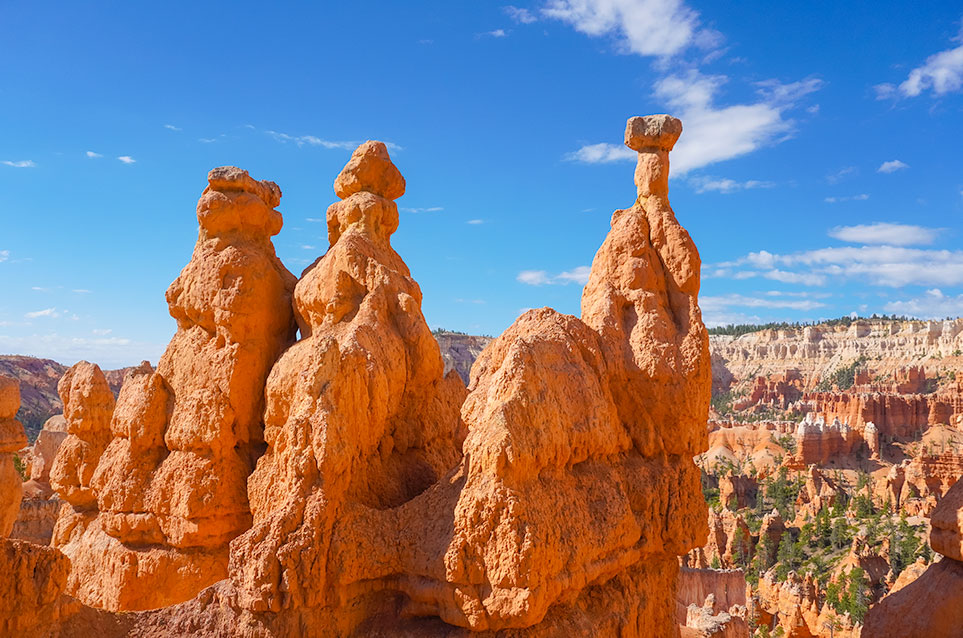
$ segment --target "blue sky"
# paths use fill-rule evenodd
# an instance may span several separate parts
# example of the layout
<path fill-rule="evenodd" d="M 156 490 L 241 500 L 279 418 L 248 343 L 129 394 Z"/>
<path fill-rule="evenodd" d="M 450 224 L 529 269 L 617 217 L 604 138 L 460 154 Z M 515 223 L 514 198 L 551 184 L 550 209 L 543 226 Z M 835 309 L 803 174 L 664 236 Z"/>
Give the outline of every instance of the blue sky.
<path fill-rule="evenodd" d="M 547 305 L 576 315 L 588 265 L 608 229 L 611 212 L 634 203 L 633 157 L 620 143 L 627 117 L 664 111 L 682 118 L 685 132 L 672 156 L 671 202 L 699 247 L 705 265 L 701 301 L 707 323 L 813 319 L 878 312 L 934 317 L 963 314 L 963 32 L 959 2 L 787 3 L 648 0 L 546 0 L 512 5 L 495 2 L 232 3 L 57 3 L 0 2 L 0 352 L 48 356 L 69 364 L 83 357 L 110 367 L 157 359 L 174 330 L 163 293 L 189 258 L 197 235 L 194 208 L 210 167 L 235 164 L 282 186 L 285 227 L 275 239 L 278 255 L 296 275 L 327 248 L 323 211 L 335 200 L 331 184 L 357 142 L 377 138 L 396 145 L 391 154 L 409 183 L 394 244 L 423 288 L 425 314 L 431 326 L 498 335 L 525 308 Z"/>

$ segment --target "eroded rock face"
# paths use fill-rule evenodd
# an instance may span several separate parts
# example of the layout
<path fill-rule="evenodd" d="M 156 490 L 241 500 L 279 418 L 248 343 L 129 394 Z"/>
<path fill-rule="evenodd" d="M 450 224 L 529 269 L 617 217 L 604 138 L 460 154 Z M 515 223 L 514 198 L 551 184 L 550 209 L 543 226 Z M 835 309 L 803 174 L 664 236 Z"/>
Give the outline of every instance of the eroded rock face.
<path fill-rule="evenodd" d="M 80 520 L 70 512 L 62 514 L 54 540 L 73 559 L 70 592 L 91 606 L 114 610 L 150 609 L 182 601 L 227 575 L 228 543 L 252 524 L 247 495 L 247 479 L 263 447 L 263 389 L 270 367 L 293 338 L 295 329 L 290 301 L 295 279 L 277 259 L 270 238 L 281 229 L 280 190 L 273 182 L 256 181 L 241 169 L 225 167 L 212 170 L 196 210 L 201 229 L 192 259 L 167 291 L 167 300 L 178 329 L 155 370 L 146 363 L 128 372 L 102 441 L 103 456 L 95 471 L 83 474 L 89 508 L 98 507 L 99 515 Z M 71 410 L 91 410 L 91 401 L 76 402 L 63 394 L 66 420 L 74 427 Z M 77 499 L 60 492 L 73 505 Z"/>
<path fill-rule="evenodd" d="M 23 427 L 15 418 L 20 405 L 19 383 L 14 379 L 0 375 L 0 538 L 5 538 L 10 535 L 18 515 L 22 493 L 21 478 L 15 467 L 13 455 L 27 443 Z"/>
<path fill-rule="evenodd" d="M 597 255 L 583 298 L 583 321 L 545 308 L 528 312 L 483 352 L 474 366 L 471 391 L 458 414 L 464 391 L 454 374 L 443 377 L 440 355 L 420 312 L 420 293 L 388 241 L 399 220 L 390 196 L 400 194 L 397 171 L 378 144 L 363 144 L 335 183 L 342 200 L 328 210 L 330 250 L 298 283 L 294 301 L 303 339 L 284 354 L 267 380 L 266 450 L 248 485 L 256 525 L 232 545 L 232 577 L 239 604 L 249 612 L 322 622 L 342 636 L 387 614 L 440 619 L 448 625 L 474 631 L 513 629 L 547 632 L 562 618 L 585 613 L 579 599 L 595 582 L 596 597 L 624 599 L 635 610 L 615 623 L 626 636 L 675 632 L 672 609 L 678 556 L 704 541 L 705 510 L 691 457 L 705 448 L 704 424 L 710 383 L 706 333 L 696 304 L 700 260 L 690 239 L 676 221 L 666 198 L 667 154 L 682 128 L 676 119 L 663 117 L 645 124 L 657 133 L 640 139 L 637 122 L 630 121 L 626 140 L 642 149 L 636 176 L 640 197 L 634 207 L 614 213 L 612 231 Z"/>
<path fill-rule="evenodd" d="M 362 144 L 336 181 L 336 192 L 345 198 L 327 209 L 330 249 L 299 281 L 293 298 L 302 337 L 276 364 L 267 382 L 265 419 L 267 448 L 248 484 L 255 527 L 233 543 L 232 574 L 242 605 L 253 611 L 305 608 L 331 612 L 352 589 L 363 591 L 363 582 L 380 576 L 373 564 L 393 549 L 392 532 L 404 537 L 396 522 L 372 531 L 367 522 L 419 495 L 457 464 L 465 432 L 458 412 L 466 391 L 456 372 L 444 376 L 440 351 L 421 313 L 421 291 L 389 241 L 398 224 L 397 205 L 389 198 L 403 195 L 404 182 L 381 143 Z"/>
<path fill-rule="evenodd" d="M 281 320 L 273 343 L 247 321 L 258 309 L 234 315 L 240 282 L 212 267 L 246 230 L 271 233 L 270 220 L 240 224 L 222 199 L 250 195 L 271 206 L 272 188 L 236 174 L 211 173 L 211 206 L 198 206 L 202 229 L 194 259 L 168 294 L 179 330 L 156 370 L 138 369 L 127 378 L 109 427 L 113 436 L 91 481 L 99 511 L 71 537 L 89 556 L 80 570 L 103 591 L 78 592 L 83 599 L 130 610 L 158 603 L 147 588 L 170 590 L 156 575 L 177 573 L 179 592 L 199 585 L 185 576 L 244 524 L 235 487 L 245 477 L 252 527 L 231 541 L 229 578 L 172 607 L 125 617 L 134 636 L 350 636 L 677 636 L 678 557 L 706 541 L 706 513 L 693 456 L 705 451 L 710 369 L 706 333 L 697 303 L 700 263 L 694 244 L 676 220 L 667 200 L 668 154 L 681 131 L 681 122 L 666 115 L 629 120 L 625 143 L 639 152 L 636 204 L 613 215 L 611 231 L 596 256 L 582 302 L 582 320 L 545 308 L 527 312 L 478 356 L 468 391 L 454 371 L 448 373 L 421 311 L 421 292 L 390 243 L 404 182 L 382 143 L 368 142 L 358 149 L 334 185 L 340 200 L 328 208 L 329 251 L 303 274 L 293 293 L 293 309 L 302 338 L 282 353 L 264 383 L 264 452 L 249 478 L 241 471 L 254 455 L 228 455 L 260 441 L 257 375 L 231 377 L 239 362 L 266 350 L 240 346 L 243 337 L 284 346 Z M 114 590 L 128 592 L 125 600 L 105 598 Z M 266 306 L 283 315 L 280 302 Z"/>
<path fill-rule="evenodd" d="M 942 559 L 929 565 L 915 580 L 893 590 L 890 594 L 879 601 L 867 614 L 862 636 L 868 638 L 924 636 L 935 638 L 948 638 L 959 635 L 963 622 L 963 482 L 957 482 L 947 493 L 932 512 L 930 543 L 933 550 L 943 555 Z"/>

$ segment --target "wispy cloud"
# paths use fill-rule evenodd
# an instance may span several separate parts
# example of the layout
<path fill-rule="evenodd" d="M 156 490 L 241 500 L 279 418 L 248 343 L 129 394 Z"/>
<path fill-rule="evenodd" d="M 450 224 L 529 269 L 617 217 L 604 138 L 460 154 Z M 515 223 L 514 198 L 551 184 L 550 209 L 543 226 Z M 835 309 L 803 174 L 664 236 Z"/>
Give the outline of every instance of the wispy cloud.
<path fill-rule="evenodd" d="M 882 222 L 877 222 L 872 224 L 848 226 L 837 226 L 828 232 L 829 236 L 847 242 L 874 245 L 907 246 L 932 244 L 942 229 L 912 225 Z"/>
<path fill-rule="evenodd" d="M 292 142 L 299 147 L 307 145 L 312 146 L 319 146 L 329 149 L 341 149 L 352 150 L 359 146 L 361 142 L 353 141 L 333 141 L 324 139 L 311 135 L 303 135 L 297 136 L 271 130 L 268 130 L 264 132 L 281 143 Z"/>
<path fill-rule="evenodd" d="M 216 142 L 218 140 L 215 138 L 198 138 L 198 141 L 202 143 L 208 144 Z"/>
<path fill-rule="evenodd" d="M 11 160 L 0 161 L 0 164 L 16 168 L 32 168 L 37 166 L 36 163 L 31 160 L 19 160 L 15 161 Z"/>
<path fill-rule="evenodd" d="M 183 129 L 174 125 L 170 124 L 164 124 L 164 128 L 172 131 L 176 131 L 178 132 L 183 130 Z"/>
<path fill-rule="evenodd" d="M 136 160 L 130 156 L 121 156 L 117 157 L 118 160 L 125 164 L 131 164 L 136 163 Z"/>
<path fill-rule="evenodd" d="M 869 195 L 864 193 L 850 196 L 832 196 L 824 198 L 824 201 L 828 203 L 838 203 L 850 201 L 864 201 L 869 199 Z"/>
<path fill-rule="evenodd" d="M 326 220 L 322 218 L 306 218 L 305 221 L 315 223 L 324 223 Z"/>
<path fill-rule="evenodd" d="M 400 208 L 401 211 L 411 213 L 426 213 L 443 211 L 445 209 L 443 207 L 436 206 L 432 207 L 426 207 L 422 208 L 414 207 L 404 207 Z"/>
<path fill-rule="evenodd" d="M 56 318 L 60 316 L 60 313 L 58 313 L 56 308 L 52 307 L 41 310 L 30 312 L 25 313 L 24 317 L 30 319 L 44 317 Z"/>
<path fill-rule="evenodd" d="M 8 250 L 0 250 L 0 263 L 4 262 L 8 260 L 10 255 L 10 251 Z"/>
<path fill-rule="evenodd" d="M 827 183 L 836 184 L 852 177 L 858 174 L 858 168 L 854 166 L 848 166 L 826 176 Z"/>
<path fill-rule="evenodd" d="M 95 361 L 106 369 L 132 365 L 143 359 L 157 360 L 165 347 L 160 344 L 140 342 L 127 338 L 104 335 L 98 335 L 87 337 L 64 335 L 55 332 L 22 336 L 0 335 L 0 351 L 49 358 L 69 365 L 81 359 Z"/>
<path fill-rule="evenodd" d="M 673 176 L 680 176 L 691 170 L 745 155 L 760 148 L 778 143 L 790 137 L 795 129 L 795 122 L 786 116 L 786 112 L 795 106 L 802 97 L 821 88 L 822 82 L 816 78 L 788 84 L 769 81 L 757 84 L 759 102 L 720 107 L 715 104 L 715 97 L 723 83 L 728 79 L 724 76 L 705 76 L 692 69 L 686 75 L 671 75 L 657 82 L 655 88 L 657 97 L 665 101 L 684 122 L 684 132 L 672 156 Z M 566 155 L 565 159 L 589 163 L 602 163 L 635 159 L 636 153 L 617 144 L 600 143 L 587 145 Z"/>
<path fill-rule="evenodd" d="M 952 296 L 946 295 L 937 287 L 926 291 L 923 295 L 912 299 L 894 301 L 885 304 L 884 309 L 888 312 L 916 317 L 924 319 L 939 319 L 951 316 L 958 316 L 963 315 L 963 295 Z"/>
<path fill-rule="evenodd" d="M 473 219 L 466 221 L 466 224 L 473 225 L 479 225 L 484 223 L 484 220 L 480 219 Z"/>
<path fill-rule="evenodd" d="M 714 312 L 733 307 L 746 308 L 789 309 L 806 311 L 826 307 L 825 303 L 811 299 L 786 299 L 767 295 L 763 297 L 752 297 L 740 294 L 730 294 L 718 296 L 701 296 L 699 302 L 702 309 L 707 312 Z"/>
<path fill-rule="evenodd" d="M 88 289 L 73 289 L 72 292 L 78 294 L 90 294 L 92 291 Z"/>
<path fill-rule="evenodd" d="M 522 24 L 530 24 L 536 22 L 537 18 L 530 10 L 509 5 L 502 8 L 505 12 L 514 22 Z"/>
<path fill-rule="evenodd" d="M 102 158 L 103 156 L 102 154 L 88 150 L 85 154 L 86 157 L 91 159 Z"/>
<path fill-rule="evenodd" d="M 936 250 L 887 245 L 865 245 L 823 248 L 787 254 L 776 254 L 764 250 L 751 253 L 733 261 L 707 265 L 706 270 L 709 277 L 728 277 L 739 279 L 763 276 L 775 270 L 793 273 L 800 276 L 822 277 L 824 281 L 844 279 L 858 280 L 873 286 L 900 287 L 909 285 L 932 286 L 963 286 L 963 251 Z"/>
<path fill-rule="evenodd" d="M 560 20 L 569 24 L 578 31 L 593 37 L 609 37 L 614 39 L 619 51 L 664 58 L 681 53 L 689 47 L 710 48 L 717 46 L 721 38 L 719 34 L 701 27 L 699 14 L 680 0 L 551 0 L 541 13 L 549 18 Z"/>
<path fill-rule="evenodd" d="M 606 143 L 597 143 L 583 146 L 577 150 L 568 153 L 564 155 L 564 160 L 595 164 L 600 163 L 608 163 L 620 161 L 635 161 L 638 153 L 622 145 Z"/>
<path fill-rule="evenodd" d="M 496 29 L 494 30 L 477 34 L 477 37 L 482 37 L 503 38 L 507 37 L 509 33 L 503 29 Z"/>
<path fill-rule="evenodd" d="M 693 186 L 698 193 L 715 192 L 723 194 L 728 194 L 744 190 L 772 188 L 777 184 L 772 182 L 759 180 L 749 180 L 741 182 L 727 178 L 722 178 L 707 176 L 695 176 L 688 179 L 689 184 Z"/>
<path fill-rule="evenodd" d="M 909 165 L 897 159 L 895 160 L 887 161 L 883 162 L 876 172 L 887 174 L 908 168 L 909 168 Z"/>
<path fill-rule="evenodd" d="M 572 283 L 583 285 L 587 283 L 590 272 L 590 266 L 579 266 L 569 271 L 566 271 L 553 275 L 543 270 L 528 270 L 522 271 L 517 275 L 516 280 L 524 284 L 537 286 L 558 284 L 565 285 Z"/>
<path fill-rule="evenodd" d="M 960 90 L 963 86 L 963 44 L 957 47 L 941 51 L 927 58 L 924 64 L 911 70 L 907 78 L 897 86 L 890 83 L 879 84 L 874 87 L 877 94 L 877 99 L 886 99 L 896 97 L 917 97 L 925 91 L 931 91 L 934 95 L 939 96 Z M 954 41 L 963 43 L 963 28 Z"/>

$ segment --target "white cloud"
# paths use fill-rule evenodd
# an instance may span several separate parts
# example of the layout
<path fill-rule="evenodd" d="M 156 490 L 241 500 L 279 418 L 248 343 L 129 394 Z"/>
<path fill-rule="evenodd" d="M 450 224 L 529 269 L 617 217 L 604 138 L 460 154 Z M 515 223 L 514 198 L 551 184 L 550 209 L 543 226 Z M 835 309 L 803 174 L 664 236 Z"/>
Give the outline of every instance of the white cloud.
<path fill-rule="evenodd" d="M 502 8 L 510 18 L 517 23 L 526 24 L 534 23 L 537 19 L 533 13 L 527 9 L 513 6 L 506 6 Z"/>
<path fill-rule="evenodd" d="M 25 313 L 25 318 L 31 319 L 35 318 L 44 317 L 56 318 L 60 316 L 60 313 L 57 312 L 56 308 L 52 307 L 41 310 L 30 312 Z"/>
<path fill-rule="evenodd" d="M 435 212 L 444 211 L 443 207 L 434 206 L 436 207 L 426 207 L 420 208 L 404 207 L 400 208 L 401 211 L 411 213 L 418 213 Z"/>
<path fill-rule="evenodd" d="M 826 284 L 826 277 L 820 274 L 791 272 L 778 269 L 774 269 L 762 274 L 764 278 L 785 283 L 796 284 L 800 284 L 810 286 L 821 286 Z"/>
<path fill-rule="evenodd" d="M 831 184 L 835 184 L 858 174 L 858 169 L 854 166 L 847 166 L 834 173 L 827 175 L 826 180 Z"/>
<path fill-rule="evenodd" d="M 466 224 L 473 225 L 479 225 L 484 223 L 484 220 L 480 219 L 473 219 L 466 221 Z"/>
<path fill-rule="evenodd" d="M 699 14 L 680 0 L 553 0 L 541 11 L 545 16 L 564 21 L 580 32 L 593 37 L 605 36 L 614 38 L 620 50 L 644 56 L 669 57 L 680 53 L 691 46 L 707 48 L 717 45 L 720 39 L 718 34 L 700 28 Z"/>
<path fill-rule="evenodd" d="M 312 245 L 301 245 L 300 248 L 304 250 L 315 250 L 316 248 L 316 246 Z"/>
<path fill-rule="evenodd" d="M 496 29 L 496 30 L 480 33 L 475 37 L 485 37 L 487 36 L 495 38 L 503 38 L 508 36 L 508 32 L 503 29 Z"/>
<path fill-rule="evenodd" d="M 15 161 L 9 160 L 0 161 L 0 164 L 6 165 L 11 167 L 20 168 L 29 168 L 36 167 L 36 163 L 31 160 L 23 160 Z"/>
<path fill-rule="evenodd" d="M 789 84 L 770 81 L 758 84 L 761 101 L 718 108 L 714 103 L 719 89 L 726 80 L 725 76 L 705 76 L 694 70 L 683 76 L 675 75 L 664 78 L 656 84 L 656 96 L 663 99 L 683 120 L 684 132 L 673 152 L 671 160 L 674 175 L 680 175 L 693 169 L 744 155 L 763 147 L 778 143 L 790 137 L 795 126 L 793 121 L 785 117 L 785 112 L 794 107 L 802 97 L 821 88 L 822 82 L 817 79 L 809 79 Z"/>
<path fill-rule="evenodd" d="M 530 285 L 542 285 L 551 283 L 551 279 L 548 275 L 546 271 L 540 270 L 526 270 L 521 272 L 517 275 L 516 280 L 522 283 Z"/>
<path fill-rule="evenodd" d="M 130 156 L 121 156 L 117 157 L 118 160 L 125 164 L 132 164 L 136 162 L 136 160 Z"/>
<path fill-rule="evenodd" d="M 850 201 L 864 201 L 869 199 L 869 195 L 864 193 L 851 196 L 833 196 L 827 197 L 823 200 L 828 203 L 836 203 Z"/>
<path fill-rule="evenodd" d="M 0 262 L 8 261 L 10 253 L 9 250 L 0 250 Z"/>
<path fill-rule="evenodd" d="M 217 141 L 216 138 L 198 138 L 198 141 L 202 143 L 208 144 L 213 143 Z"/>
<path fill-rule="evenodd" d="M 103 155 L 102 154 L 91 151 L 86 151 L 85 155 L 88 158 L 94 159 L 103 157 Z"/>
<path fill-rule="evenodd" d="M 92 333 L 99 336 L 105 336 L 110 334 L 114 331 L 111 329 L 94 329 L 93 328 Z"/>
<path fill-rule="evenodd" d="M 266 133 L 277 141 L 284 143 L 292 142 L 300 147 L 305 145 L 318 146 L 329 149 L 337 149 L 354 150 L 361 143 L 354 141 L 333 141 L 324 139 L 311 135 L 307 135 L 295 136 L 284 133 L 271 130 L 267 130 Z"/>
<path fill-rule="evenodd" d="M 824 303 L 808 299 L 784 299 L 769 297 L 751 297 L 739 294 L 728 294 L 719 296 L 705 296 L 700 298 L 699 303 L 704 312 L 715 312 L 732 307 L 749 308 L 786 309 L 807 311 L 825 307 Z"/>
<path fill-rule="evenodd" d="M 782 255 L 762 251 L 751 253 L 737 260 L 707 266 L 707 272 L 730 276 L 734 267 L 747 266 L 763 271 L 770 271 L 779 268 L 791 268 L 800 273 L 824 276 L 828 278 L 847 278 L 859 280 L 875 286 L 898 287 L 909 285 L 934 286 L 954 286 L 963 285 L 963 251 L 922 249 L 882 245 L 884 246 L 833 247 Z M 757 276 L 764 276 L 763 272 L 756 272 Z"/>
<path fill-rule="evenodd" d="M 606 143 L 598 143 L 584 146 L 575 151 L 566 154 L 563 158 L 569 161 L 576 161 L 586 163 L 609 163 L 619 161 L 635 161 L 637 158 L 637 153 L 623 145 L 619 145 Z"/>
<path fill-rule="evenodd" d="M 719 178 L 707 176 L 695 176 L 688 179 L 689 184 L 693 186 L 698 193 L 713 192 L 717 192 L 723 194 L 729 194 L 737 191 L 764 188 L 771 188 L 775 186 L 773 182 L 757 180 L 749 180 L 742 182 L 737 181 L 727 178 Z"/>
<path fill-rule="evenodd" d="M 876 172 L 888 174 L 910 167 L 907 164 L 897 159 L 894 160 L 883 162 Z"/>
<path fill-rule="evenodd" d="M 175 126 L 171 124 L 164 124 L 164 128 L 173 131 L 182 131 L 182 128 Z"/>
<path fill-rule="evenodd" d="M 915 97 L 927 90 L 938 96 L 957 91 L 963 88 L 963 44 L 960 46 L 939 52 L 929 57 L 922 66 L 913 69 L 905 80 L 897 87 L 887 84 L 876 86 L 878 98 L 892 97 L 897 91 L 904 97 Z M 955 40 L 963 42 L 963 30 Z"/>
<path fill-rule="evenodd" d="M 306 218 L 305 221 L 315 223 L 323 223 L 327 220 L 320 218 Z"/>
<path fill-rule="evenodd" d="M 68 336 L 57 333 L 36 334 L 19 337 L 0 335 L 0 351 L 53 359 L 65 364 L 72 364 L 81 359 L 96 362 L 104 368 L 109 369 L 132 365 L 144 359 L 156 360 L 163 351 L 164 345 L 140 342 L 126 338 L 102 335 L 91 337 Z"/>
<path fill-rule="evenodd" d="M 904 246 L 917 245 L 925 245 L 933 243 L 941 229 L 924 227 L 915 225 L 900 224 L 881 222 L 871 224 L 850 226 L 837 226 L 829 231 L 829 236 L 846 242 L 876 245 Z"/>
<path fill-rule="evenodd" d="M 555 284 L 566 285 L 570 283 L 576 283 L 580 285 L 585 285 L 588 280 L 590 272 L 590 266 L 579 266 L 569 271 L 565 271 L 555 275 L 551 275 L 543 270 L 528 270 L 522 271 L 517 275 L 516 280 L 522 283 L 530 285 L 550 285 Z"/>
<path fill-rule="evenodd" d="M 72 292 L 78 294 L 90 294 L 92 291 L 88 289 L 73 289 Z"/>
<path fill-rule="evenodd" d="M 822 82 L 816 78 L 788 84 L 771 81 L 757 83 L 760 100 L 754 103 L 719 107 L 715 106 L 715 98 L 721 87 L 728 79 L 724 76 L 705 76 L 693 69 L 684 75 L 672 75 L 659 80 L 655 86 L 656 96 L 665 101 L 683 122 L 684 131 L 671 157 L 673 176 L 680 176 L 691 170 L 744 155 L 762 147 L 780 143 L 793 134 L 795 122 L 785 116 L 786 111 L 794 107 L 802 97 L 821 88 Z M 565 155 L 565 159 L 591 163 L 601 163 L 636 160 L 636 153 L 624 147 L 606 143 L 584 145 L 578 150 Z M 754 182 L 758 188 L 764 182 Z"/>
<path fill-rule="evenodd" d="M 903 315 L 907 315 L 925 319 L 939 319 L 951 316 L 963 316 L 963 294 L 954 297 L 946 295 L 937 287 L 926 291 L 922 296 L 906 300 L 889 302 L 883 308 L 888 312 Z"/>

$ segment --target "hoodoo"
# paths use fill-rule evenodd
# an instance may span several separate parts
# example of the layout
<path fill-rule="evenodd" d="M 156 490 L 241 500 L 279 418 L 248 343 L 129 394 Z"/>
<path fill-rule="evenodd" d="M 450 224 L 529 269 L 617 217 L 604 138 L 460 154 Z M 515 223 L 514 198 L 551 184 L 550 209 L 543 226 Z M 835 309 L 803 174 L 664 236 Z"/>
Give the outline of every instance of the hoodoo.
<path fill-rule="evenodd" d="M 77 445 L 69 437 L 58 455 L 53 475 L 61 468 L 81 486 L 53 478 L 54 487 L 76 512 L 63 511 L 54 536 L 54 545 L 63 548 L 73 562 L 68 592 L 87 604 L 113 611 L 151 609 L 190 599 L 200 590 L 227 576 L 229 542 L 252 525 L 247 496 L 247 479 L 263 446 L 263 388 L 269 369 L 283 349 L 293 340 L 295 328 L 290 301 L 295 279 L 277 259 L 270 238 L 281 230 L 280 190 L 274 182 L 258 181 L 234 166 L 212 169 L 196 210 L 200 229 L 192 259 L 167 291 L 167 300 L 178 329 L 155 370 L 145 363 L 128 373 L 116 404 L 98 367 L 82 363 L 71 370 L 75 379 L 91 379 L 77 391 L 78 380 L 60 387 L 69 431 L 79 437 Z M 83 442 L 88 453 L 73 452 Z"/>
<path fill-rule="evenodd" d="M 129 373 L 114 409 L 99 411 L 98 434 L 109 426 L 95 471 L 80 484 L 92 496 L 63 516 L 85 518 L 74 533 L 57 528 L 74 554 L 69 592 L 104 610 L 163 608 L 134 614 L 68 613 L 59 625 L 66 634 L 97 625 L 101 635 L 200 636 L 556 636 L 561 635 L 678 636 L 676 592 L 680 556 L 705 543 L 707 513 L 693 456 L 705 451 L 710 372 L 707 334 L 697 302 L 701 260 L 668 203 L 669 153 L 683 130 L 679 119 L 661 115 L 629 119 L 624 142 L 638 153 L 635 205 L 615 212 L 583 293 L 581 319 L 546 308 L 528 311 L 485 348 L 472 368 L 468 389 L 454 370 L 448 373 L 421 310 L 422 293 L 389 240 L 400 222 L 395 200 L 406 184 L 380 141 L 361 144 L 334 183 L 338 201 L 327 209 L 330 249 L 295 282 L 275 258 L 269 239 L 280 227 L 277 187 L 236 169 L 215 169 L 198 209 L 201 231 L 194 257 L 167 295 L 179 328 L 156 371 L 145 365 Z M 86 405 L 83 393 L 64 397 L 68 415 Z M 292 344 L 292 316 L 301 338 Z"/>

